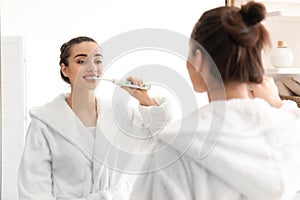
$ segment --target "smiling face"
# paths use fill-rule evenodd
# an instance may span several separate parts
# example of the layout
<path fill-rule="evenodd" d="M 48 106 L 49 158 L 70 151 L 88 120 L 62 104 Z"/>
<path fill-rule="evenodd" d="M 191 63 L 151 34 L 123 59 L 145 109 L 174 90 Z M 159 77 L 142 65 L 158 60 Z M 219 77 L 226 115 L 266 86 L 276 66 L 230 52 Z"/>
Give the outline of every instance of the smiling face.
<path fill-rule="evenodd" d="M 102 58 L 103 60 L 102 52 L 98 44 L 88 41 L 90 42 L 83 42 L 73 45 L 71 49 L 70 55 L 68 58 L 68 66 L 65 66 L 65 64 L 61 64 L 61 70 L 64 76 L 69 78 L 70 82 L 72 88 L 76 87 L 77 88 L 91 90 L 95 90 L 99 82 L 99 78 L 102 72 Z"/>

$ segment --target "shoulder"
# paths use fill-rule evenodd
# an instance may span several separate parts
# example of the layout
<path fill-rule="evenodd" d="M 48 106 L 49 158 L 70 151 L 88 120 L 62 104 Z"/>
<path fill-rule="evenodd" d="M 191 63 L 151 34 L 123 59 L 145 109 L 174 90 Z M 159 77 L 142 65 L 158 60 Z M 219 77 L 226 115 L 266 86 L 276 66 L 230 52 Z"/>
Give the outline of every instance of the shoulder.
<path fill-rule="evenodd" d="M 53 122 L 55 122 L 63 119 L 70 108 L 68 108 L 66 101 L 65 103 L 66 94 L 61 94 L 51 101 L 41 106 L 34 107 L 29 110 L 29 114 L 31 118 L 31 121 L 28 130 L 32 130 L 44 129 L 48 129 L 49 125 Z"/>
<path fill-rule="evenodd" d="M 59 112 L 63 111 L 60 109 L 65 109 L 67 106 L 65 99 L 68 95 L 69 94 L 61 94 L 52 100 L 48 102 L 43 105 L 34 107 L 29 110 L 29 114 L 31 118 L 40 118 L 51 113 L 55 112 Z"/>
<path fill-rule="evenodd" d="M 47 124 L 46 124 L 42 121 L 36 118 L 33 118 L 30 123 L 26 133 L 26 143 L 28 143 L 29 142 L 32 147 L 37 147 L 41 145 L 41 144 L 45 144 L 45 142 L 49 139 L 47 139 L 49 135 L 49 130 Z"/>

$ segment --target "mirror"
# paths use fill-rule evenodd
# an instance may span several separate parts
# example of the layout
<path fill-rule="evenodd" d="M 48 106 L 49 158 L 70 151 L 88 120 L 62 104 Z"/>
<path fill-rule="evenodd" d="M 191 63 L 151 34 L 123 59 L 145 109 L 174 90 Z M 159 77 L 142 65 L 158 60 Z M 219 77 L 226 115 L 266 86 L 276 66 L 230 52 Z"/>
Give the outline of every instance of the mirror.
<path fill-rule="evenodd" d="M 190 0 L 179 2 L 157 0 L 146 2 L 135 0 L 130 1 L 114 0 L 90 0 L 86 1 L 70 0 L 37 1 L 33 0 L 22 1 L 16 0 L 1 0 L 1 43 L 2 49 L 1 56 L 1 79 L 2 119 L 2 158 L 2 190 L 1 199 L 17 200 L 17 172 L 25 138 L 25 131 L 30 120 L 28 112 L 32 107 L 42 105 L 56 97 L 60 93 L 68 92 L 70 87 L 62 81 L 59 74 L 59 49 L 62 44 L 72 38 L 81 35 L 87 35 L 94 38 L 101 44 L 115 36 L 128 31 L 145 28 L 158 28 L 172 30 L 188 37 L 195 22 L 205 10 L 222 5 L 222 1 L 216 0 L 206 2 Z M 154 62 L 177 66 L 178 62 L 168 63 L 162 62 L 165 56 L 161 55 L 161 59 Z M 124 55 L 123 60 L 129 66 L 134 60 Z M 181 58 L 180 69 L 186 73 L 185 64 Z M 23 111 L 20 115 L 14 111 Z M 136 58 L 139 56 L 131 56 Z"/>

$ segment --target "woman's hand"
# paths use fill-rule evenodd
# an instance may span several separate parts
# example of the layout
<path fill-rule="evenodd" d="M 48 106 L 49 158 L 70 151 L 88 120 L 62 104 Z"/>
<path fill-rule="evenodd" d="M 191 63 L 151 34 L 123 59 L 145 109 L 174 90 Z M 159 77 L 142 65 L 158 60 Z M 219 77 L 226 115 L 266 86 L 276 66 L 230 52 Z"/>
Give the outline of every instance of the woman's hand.
<path fill-rule="evenodd" d="M 277 86 L 276 85 L 273 78 L 269 77 L 263 77 L 263 79 L 262 83 L 258 84 L 252 83 L 249 84 L 249 90 L 250 94 L 254 97 L 260 98 L 266 100 L 271 106 L 279 108 L 280 107 L 283 105 L 283 101 L 280 99 Z"/>
<path fill-rule="evenodd" d="M 121 86 L 121 88 L 122 88 L 128 92 L 128 93 L 139 101 L 141 105 L 146 106 L 157 106 L 157 104 L 153 99 L 149 97 L 147 91 L 145 90 L 131 88 L 129 87 Z M 140 86 L 144 86 L 144 84 L 142 80 L 137 78 L 132 77 L 128 77 L 127 80 L 128 82 L 129 80 L 132 84 Z"/>

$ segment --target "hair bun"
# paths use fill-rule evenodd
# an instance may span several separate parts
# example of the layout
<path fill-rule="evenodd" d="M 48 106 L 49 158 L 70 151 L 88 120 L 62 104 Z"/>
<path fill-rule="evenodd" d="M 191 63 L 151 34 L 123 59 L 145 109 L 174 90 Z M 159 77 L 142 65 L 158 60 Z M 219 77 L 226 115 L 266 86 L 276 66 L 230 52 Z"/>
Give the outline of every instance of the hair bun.
<path fill-rule="evenodd" d="M 261 3 L 257 3 L 253 1 L 250 1 L 250 2 L 246 4 L 241 7 L 240 13 L 243 19 L 243 21 L 250 25 L 255 25 L 260 22 L 264 19 L 265 19 L 266 14 L 266 10 L 265 6 Z"/>

